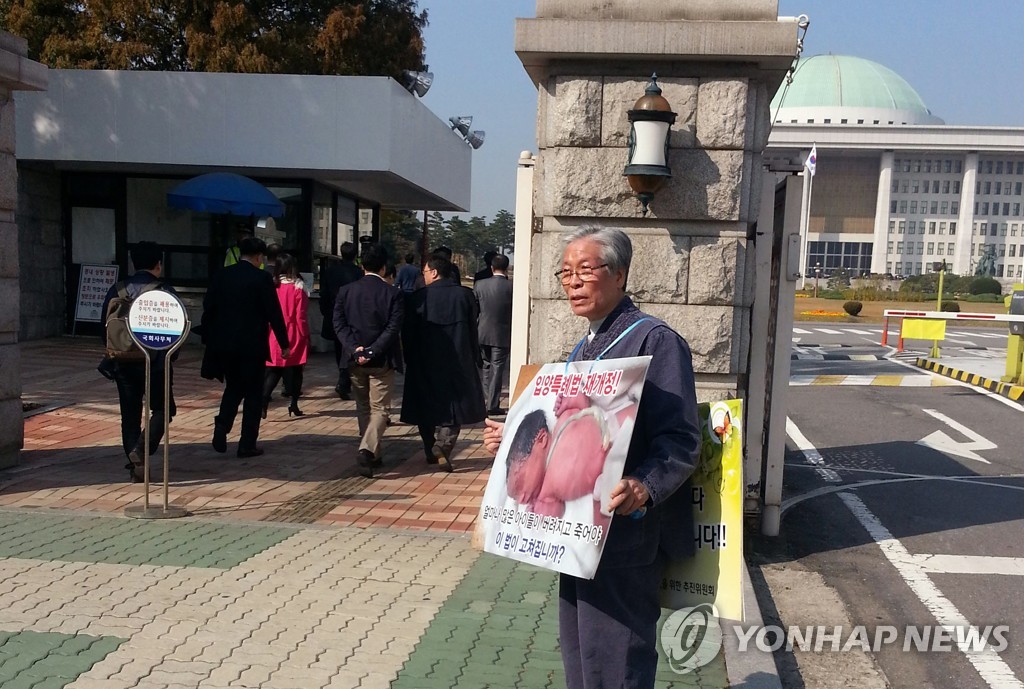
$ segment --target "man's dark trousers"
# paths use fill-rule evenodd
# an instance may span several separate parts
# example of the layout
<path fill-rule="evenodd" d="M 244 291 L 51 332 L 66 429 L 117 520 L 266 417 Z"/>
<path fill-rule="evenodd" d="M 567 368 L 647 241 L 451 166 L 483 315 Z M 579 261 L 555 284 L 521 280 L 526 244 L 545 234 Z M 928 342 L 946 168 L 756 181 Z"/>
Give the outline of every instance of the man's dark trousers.
<path fill-rule="evenodd" d="M 119 362 L 114 372 L 114 378 L 118 391 L 121 421 L 122 444 L 126 455 L 142 445 L 143 439 L 142 417 L 145 398 L 145 362 L 129 363 Z M 164 391 L 163 370 L 152 371 L 150 435 L 149 454 L 153 454 L 159 446 L 164 432 Z M 171 405 L 171 415 L 173 418 L 175 406 L 172 392 Z"/>
<path fill-rule="evenodd" d="M 263 403 L 263 390 L 266 361 L 260 358 L 254 359 L 238 354 L 223 357 L 225 387 L 218 415 L 215 419 L 216 428 L 226 434 L 232 428 L 240 402 L 242 406 L 242 421 L 239 445 L 239 450 L 250 450 L 255 448 L 259 432 Z"/>
<path fill-rule="evenodd" d="M 488 412 L 494 412 L 500 409 L 501 394 L 504 381 L 508 373 L 508 365 L 510 348 L 488 345 L 480 345 L 482 362 L 482 380 Z"/>

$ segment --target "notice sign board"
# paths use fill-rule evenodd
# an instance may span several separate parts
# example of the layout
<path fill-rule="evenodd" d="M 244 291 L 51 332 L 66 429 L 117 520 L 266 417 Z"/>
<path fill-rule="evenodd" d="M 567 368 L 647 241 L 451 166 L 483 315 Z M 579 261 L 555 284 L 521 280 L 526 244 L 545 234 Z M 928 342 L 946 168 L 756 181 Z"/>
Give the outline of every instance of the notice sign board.
<path fill-rule="evenodd" d="M 698 404 L 698 414 L 702 431 L 702 443 L 698 462 L 689 485 L 694 525 L 694 557 L 668 564 L 662 583 L 662 606 L 675 609 L 707 603 L 714 604 L 720 618 L 740 621 L 744 619 L 741 585 L 743 561 L 743 491 L 742 468 L 742 400 L 728 400 L 723 402 Z"/>
<path fill-rule="evenodd" d="M 486 552 L 579 577 L 594 578 L 613 516 L 606 510 L 609 496 L 622 476 L 650 356 L 619 359 L 548 364 L 539 369 L 509 410 L 502 441 L 491 470 L 480 512 L 479 537 Z"/>
<path fill-rule="evenodd" d="M 76 321 L 101 323 L 103 319 L 102 307 L 109 290 L 117 281 L 119 267 L 115 265 L 95 265 L 83 264 L 81 268 L 75 317 Z"/>
<path fill-rule="evenodd" d="M 168 350 L 179 342 L 186 330 L 188 319 L 184 306 L 175 295 L 157 289 L 140 294 L 132 303 L 128 319 L 129 330 L 140 345 L 151 350 Z"/>

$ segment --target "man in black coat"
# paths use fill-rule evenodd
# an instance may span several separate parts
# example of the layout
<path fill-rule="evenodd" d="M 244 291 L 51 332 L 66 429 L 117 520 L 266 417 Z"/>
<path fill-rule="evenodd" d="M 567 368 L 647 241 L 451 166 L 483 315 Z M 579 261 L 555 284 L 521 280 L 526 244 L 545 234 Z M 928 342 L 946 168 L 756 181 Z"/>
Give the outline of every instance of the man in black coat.
<path fill-rule="evenodd" d="M 373 468 L 381 464 L 381 439 L 390 422 L 391 394 L 395 370 L 398 366 L 400 334 L 404 308 L 402 292 L 385 281 L 384 276 L 387 266 L 387 253 L 379 244 L 368 244 L 363 252 L 362 262 L 364 277 L 341 288 L 336 299 L 333 320 L 336 335 L 342 346 L 344 359 L 348 359 L 361 439 L 356 460 L 365 476 L 372 477 Z"/>
<path fill-rule="evenodd" d="M 336 335 L 333 321 L 337 294 L 342 287 L 363 278 L 363 271 L 355 262 L 357 255 L 356 245 L 351 242 L 344 242 L 340 248 L 341 262 L 332 263 L 321 278 L 319 307 L 323 318 L 321 330 L 321 336 L 325 339 L 333 342 L 335 358 L 338 369 L 338 381 L 334 390 L 342 400 L 349 400 L 351 393 L 351 381 L 347 360 L 342 353 L 342 346 Z"/>
<path fill-rule="evenodd" d="M 100 368 L 116 382 L 121 416 L 121 432 L 123 449 L 129 461 L 125 466 L 133 482 L 141 482 L 143 478 L 145 444 L 142 422 L 146 383 L 145 360 L 141 355 L 136 359 L 105 359 Z M 162 248 L 152 241 L 141 241 L 130 248 L 130 255 L 136 272 L 123 281 L 111 286 L 106 296 L 101 312 L 106 319 L 110 303 L 123 287 L 130 298 L 134 299 L 144 292 L 157 288 L 176 295 L 174 288 L 162 281 Z M 164 430 L 164 365 L 170 365 L 164 352 L 153 352 L 151 356 L 150 387 L 150 422 L 149 455 L 154 454 L 160 445 Z M 169 395 L 170 419 L 174 416 L 176 409 L 173 394 L 173 370 L 170 379 L 172 388 Z M 106 344 L 106 328 L 102 334 Z"/>
<path fill-rule="evenodd" d="M 502 387 L 507 374 L 511 340 L 512 302 L 512 286 L 507 275 L 509 263 L 508 257 L 500 254 L 494 254 L 491 258 L 491 276 L 485 279 L 478 279 L 474 284 L 474 289 L 479 305 L 480 313 L 478 332 L 483 367 L 482 373 L 487 413 L 492 416 L 500 416 L 505 412 L 499 407 Z"/>
<path fill-rule="evenodd" d="M 204 299 L 202 326 L 206 346 L 215 366 L 223 375 L 225 387 L 215 425 L 212 443 L 215 450 L 222 453 L 227 450 L 227 434 L 232 428 L 240 401 L 242 405 L 242 426 L 237 456 L 243 458 L 261 455 L 264 451 L 256 446 L 263 404 L 263 389 L 265 366 L 269 356 L 269 333 L 272 328 L 286 360 L 290 354 L 287 332 L 273 278 L 259 267 L 265 256 L 266 244 L 256 237 L 246 237 L 239 243 L 240 261 L 219 271 L 214 276 Z"/>
<path fill-rule="evenodd" d="M 408 296 L 402 340 L 406 361 L 406 375 L 400 421 L 418 426 L 428 463 L 435 464 L 444 458 L 446 470 L 453 471 L 451 456 L 462 425 L 481 422 L 486 416 L 479 372 L 480 363 L 477 330 L 478 306 L 472 291 L 453 282 L 451 278 L 451 263 L 435 253 L 423 268 L 425 286 Z"/>

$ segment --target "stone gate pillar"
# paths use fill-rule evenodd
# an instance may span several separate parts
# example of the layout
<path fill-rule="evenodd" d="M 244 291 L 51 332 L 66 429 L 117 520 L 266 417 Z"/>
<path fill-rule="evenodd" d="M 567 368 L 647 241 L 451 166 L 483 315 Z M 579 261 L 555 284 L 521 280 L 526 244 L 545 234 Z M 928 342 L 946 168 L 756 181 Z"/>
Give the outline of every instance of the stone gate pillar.
<path fill-rule="evenodd" d="M 20 360 L 18 345 L 19 313 L 19 270 L 18 229 L 15 219 L 17 196 L 17 173 L 15 153 L 15 106 L 11 96 L 14 90 L 44 90 L 47 82 L 46 67 L 27 59 L 27 42 L 0 30 L 0 305 L 0 427 L 0 469 L 15 464 L 23 442 L 23 415 L 21 401 Z"/>
<path fill-rule="evenodd" d="M 535 231 L 531 257 L 529 359 L 534 362 L 556 361 L 568 355 L 584 328 L 569 309 L 554 273 L 560 266 L 563 234 L 581 225 L 595 222 L 625 229 L 634 241 L 634 257 L 627 290 L 643 309 L 671 323 L 691 344 L 701 401 L 745 396 L 754 285 L 753 241 L 762 188 L 762 154 L 769 132 L 769 102 L 796 54 L 798 28 L 795 20 L 778 20 L 776 0 L 537 0 L 537 18 L 516 20 L 515 50 L 539 90 L 534 198 Z M 672 130 L 669 160 L 673 176 L 655 197 L 645 219 L 623 176 L 629 130 L 627 113 L 656 71 L 663 94 L 678 115 Z"/>

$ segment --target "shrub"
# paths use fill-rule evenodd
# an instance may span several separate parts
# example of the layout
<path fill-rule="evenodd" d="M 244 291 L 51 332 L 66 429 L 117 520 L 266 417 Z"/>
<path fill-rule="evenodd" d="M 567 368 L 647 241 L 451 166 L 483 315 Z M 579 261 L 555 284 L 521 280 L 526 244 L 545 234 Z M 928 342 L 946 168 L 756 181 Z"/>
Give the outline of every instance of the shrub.
<path fill-rule="evenodd" d="M 977 295 L 967 295 L 959 298 L 960 300 L 969 302 L 980 303 L 1002 303 L 1003 299 L 1002 295 L 992 294 L 981 294 Z"/>
<path fill-rule="evenodd" d="M 844 302 L 843 308 L 848 315 L 853 316 L 858 316 L 861 311 L 863 307 L 862 302 L 858 301 L 851 301 Z"/>
<path fill-rule="evenodd" d="M 946 312 L 957 312 L 957 313 L 961 311 L 959 303 L 956 301 L 943 301 L 941 305 L 941 311 Z"/>
<path fill-rule="evenodd" d="M 1002 285 L 994 278 L 986 276 L 978 276 L 971 282 L 969 290 L 972 295 L 991 294 L 1000 295 L 1002 291 Z"/>
<path fill-rule="evenodd" d="M 824 299 L 833 299 L 831 300 L 845 299 L 846 297 L 842 291 L 838 290 L 827 289 L 823 289 L 818 291 L 818 297 Z"/>

